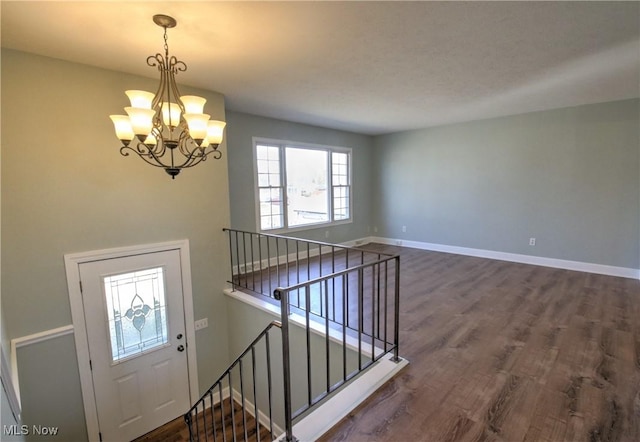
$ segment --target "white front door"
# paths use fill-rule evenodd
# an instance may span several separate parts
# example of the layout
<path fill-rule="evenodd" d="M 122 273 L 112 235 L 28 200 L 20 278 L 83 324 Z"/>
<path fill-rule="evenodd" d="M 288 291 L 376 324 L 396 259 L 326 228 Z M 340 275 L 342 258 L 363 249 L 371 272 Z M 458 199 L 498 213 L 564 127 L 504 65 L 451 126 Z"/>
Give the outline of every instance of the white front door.
<path fill-rule="evenodd" d="M 189 384 L 180 255 L 178 250 L 164 251 L 82 263 L 79 267 L 91 369 L 100 435 L 103 441 L 128 441 L 156 428 L 186 412 L 190 406 Z"/>

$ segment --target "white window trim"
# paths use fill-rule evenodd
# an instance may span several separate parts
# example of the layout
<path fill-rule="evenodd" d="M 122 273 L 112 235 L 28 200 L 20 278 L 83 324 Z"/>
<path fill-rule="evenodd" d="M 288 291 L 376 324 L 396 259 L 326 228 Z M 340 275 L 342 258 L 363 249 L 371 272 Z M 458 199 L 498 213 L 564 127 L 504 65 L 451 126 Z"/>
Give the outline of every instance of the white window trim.
<path fill-rule="evenodd" d="M 277 234 L 300 231 L 319 229 L 353 223 L 353 216 L 354 212 L 352 162 L 353 164 L 353 152 L 352 148 L 339 146 L 317 144 L 288 140 L 259 137 L 252 137 L 252 148 L 254 204 L 255 212 L 256 231 Z M 257 151 L 256 146 L 259 144 L 275 145 L 281 148 L 286 147 L 293 147 L 305 149 L 320 150 L 324 150 L 329 152 L 346 153 L 349 155 L 348 173 L 349 173 L 349 219 L 303 225 L 291 227 L 286 227 L 275 229 L 261 229 L 260 211 L 259 190 L 257 167 Z M 330 202 L 329 210 L 331 218 L 333 218 L 333 187 L 332 182 L 327 186 L 330 188 L 329 204 Z M 286 173 L 282 167 L 282 157 L 281 160 L 281 166 L 282 180 L 285 199 L 287 186 L 286 179 Z M 283 209 L 286 213 L 288 209 L 285 201 Z M 331 155 L 329 155 L 329 163 L 331 163 Z"/>

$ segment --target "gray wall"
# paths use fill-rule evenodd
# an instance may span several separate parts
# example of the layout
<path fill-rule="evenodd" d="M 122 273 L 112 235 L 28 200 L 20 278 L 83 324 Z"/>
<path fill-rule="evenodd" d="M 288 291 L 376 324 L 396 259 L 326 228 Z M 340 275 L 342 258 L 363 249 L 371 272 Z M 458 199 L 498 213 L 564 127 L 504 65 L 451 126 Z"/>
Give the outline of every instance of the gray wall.
<path fill-rule="evenodd" d="M 63 441 L 82 441 L 88 439 L 85 423 L 78 368 L 76 361 L 76 350 L 73 335 L 65 335 L 51 340 L 30 345 L 18 350 L 17 358 L 19 363 L 20 391 L 23 406 L 22 421 L 31 429 L 33 425 L 58 428 L 57 439 Z M 26 439 L 30 441 L 39 440 L 52 440 L 50 435 L 39 435 L 31 431 Z"/>
<path fill-rule="evenodd" d="M 173 181 L 161 170 L 147 165 L 137 157 L 121 157 L 109 114 L 121 113 L 127 104 L 126 89 L 156 90 L 158 80 L 119 73 L 3 49 L 2 54 L 2 188 L 1 226 L 2 230 L 2 307 L 8 339 L 15 338 L 70 324 L 71 318 L 63 254 L 180 239 L 190 239 L 194 312 L 196 320 L 208 316 L 209 327 L 197 332 L 198 372 L 201 389 L 208 387 L 228 364 L 227 329 L 224 299 L 221 290 L 230 271 L 225 237 L 221 229 L 229 224 L 229 208 L 226 145 L 222 144 L 223 159 L 204 163 L 181 174 Z M 60 407 L 60 398 L 64 398 L 74 418 L 65 420 L 65 434 L 81 434 L 85 427 L 74 351 L 67 344 L 68 337 L 21 351 L 18 356 L 19 371 L 27 373 L 22 386 L 24 416 L 33 424 L 52 421 Z M 206 109 L 215 118 L 224 119 L 224 100 L 220 94 L 182 87 L 181 93 L 194 93 L 208 98 Z M 65 360 L 55 361 L 55 371 L 51 369 L 50 354 L 60 346 L 64 347 Z M 150 67 L 150 78 L 157 74 Z"/>
<path fill-rule="evenodd" d="M 376 195 L 375 216 L 379 236 L 455 246 L 539 256 L 637 269 L 640 265 L 640 171 L 639 100 L 623 101 L 553 110 L 393 134 L 375 138 L 375 184 L 371 192 Z M 528 245 L 530 236 L 538 239 L 535 248 Z"/>
<path fill-rule="evenodd" d="M 229 183 L 231 206 L 231 227 L 242 230 L 257 231 L 256 218 L 253 158 L 253 137 L 257 137 L 352 148 L 353 206 L 353 223 L 294 232 L 290 235 L 308 239 L 338 243 L 368 236 L 369 234 L 372 195 L 370 191 L 372 183 L 372 138 L 368 136 L 295 123 L 236 112 L 227 111 L 227 127 L 229 158 Z M 325 231 L 329 231 L 329 239 L 325 238 Z"/>

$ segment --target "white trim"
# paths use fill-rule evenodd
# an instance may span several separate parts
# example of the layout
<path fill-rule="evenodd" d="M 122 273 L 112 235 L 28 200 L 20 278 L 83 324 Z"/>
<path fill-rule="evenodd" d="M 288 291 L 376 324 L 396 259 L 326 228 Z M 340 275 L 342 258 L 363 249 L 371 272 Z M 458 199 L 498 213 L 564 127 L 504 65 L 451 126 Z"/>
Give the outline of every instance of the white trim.
<path fill-rule="evenodd" d="M 317 407 L 310 413 L 293 426 L 293 434 L 299 441 L 313 441 L 318 439 L 380 388 L 384 384 L 410 363 L 401 357 L 399 362 L 393 362 L 390 357 L 384 357 L 371 367 L 367 369 L 364 373 Z M 284 440 L 282 437 L 276 440 Z"/>
<path fill-rule="evenodd" d="M 204 410 L 209 409 L 213 406 L 219 404 L 221 401 L 219 394 L 212 394 L 213 400 L 212 402 L 209 395 L 204 396 Z M 268 429 L 270 421 L 269 416 L 262 411 L 258 410 L 258 423 Z M 254 411 L 255 408 L 254 403 L 245 397 L 245 411 L 250 415 L 255 418 Z M 242 396 L 240 392 L 234 388 L 233 390 L 233 400 L 238 403 L 242 403 Z M 230 387 L 229 386 L 222 388 L 222 401 L 230 397 Z M 273 434 L 280 434 L 284 432 L 284 430 L 278 426 L 274 421 L 273 424 Z"/>
<path fill-rule="evenodd" d="M 89 345 L 87 336 L 82 295 L 80 288 L 80 264 L 128 256 L 175 250 L 180 251 L 180 256 L 183 296 L 185 327 L 186 333 L 190 402 L 194 402 L 199 397 L 197 371 L 197 359 L 190 265 L 189 240 L 180 240 L 136 246 L 131 246 L 69 254 L 64 255 L 65 266 L 73 324 L 77 357 L 87 430 L 89 440 L 98 440 L 99 429 L 95 395 L 92 376 L 89 366 Z"/>
<path fill-rule="evenodd" d="M 16 338 L 11 341 L 13 347 L 15 344 L 15 348 L 19 348 L 59 337 L 74 333 L 74 326 L 71 324 L 64 326 L 25 336 L 24 337 Z"/>
<path fill-rule="evenodd" d="M 300 231 L 305 231 L 332 227 L 340 225 L 353 223 L 354 206 L 353 189 L 353 149 L 349 147 L 310 143 L 253 136 L 252 141 L 253 185 L 256 232 L 271 234 L 285 234 Z M 257 152 L 256 147 L 259 143 L 279 148 L 280 157 L 279 163 L 283 197 L 287 198 L 287 187 L 284 153 L 284 148 L 289 147 L 313 150 L 322 150 L 328 152 L 328 179 L 327 188 L 329 192 L 328 201 L 329 221 L 294 226 L 288 226 L 288 211 L 286 203 L 282 205 L 284 227 L 271 229 L 261 229 L 259 187 L 257 165 Z M 347 219 L 335 220 L 333 210 L 332 162 L 331 157 L 332 152 L 348 154 L 349 217 Z"/>
<path fill-rule="evenodd" d="M 16 389 L 18 378 L 14 376 L 15 370 L 11 370 L 5 354 L 4 348 L 0 348 L 1 358 L 0 379 L 2 383 L 2 388 L 5 390 L 8 402 L 13 416 L 17 424 L 21 424 L 21 406 L 19 394 L 19 390 Z"/>
<path fill-rule="evenodd" d="M 260 425 L 268 429 L 270 421 L 269 416 L 259 409 L 258 410 L 258 421 Z M 255 418 L 254 411 L 255 407 L 254 403 L 245 397 L 244 401 L 245 403 L 245 409 L 248 414 Z M 234 387 L 233 392 L 233 400 L 238 403 L 242 404 L 242 395 Z M 285 431 L 274 422 L 273 423 L 273 434 L 281 434 Z"/>
<path fill-rule="evenodd" d="M 583 262 L 552 258 L 487 250 L 431 243 L 398 239 L 378 237 L 369 237 L 367 242 L 373 242 L 414 248 L 433 251 L 499 260 L 555 268 L 585 272 L 620 277 L 636 279 L 640 279 L 640 269 L 629 268 Z"/>
<path fill-rule="evenodd" d="M 240 289 L 233 290 L 229 288 L 223 290 L 224 294 L 265 312 L 273 315 L 277 320 L 281 320 L 281 313 L 280 306 L 273 304 L 261 299 L 257 296 L 251 295 L 244 292 Z M 345 344 L 347 348 L 355 352 L 359 351 L 367 358 L 371 358 L 371 345 L 363 346 L 358 351 L 358 342 L 357 338 L 347 334 Z M 323 322 L 317 321 L 310 317 L 309 322 L 309 327 L 312 333 L 319 336 L 324 337 L 326 326 Z M 290 313 L 289 318 L 290 323 L 304 329 L 306 328 L 306 320 L 305 316 L 295 313 Z M 329 328 L 329 340 L 335 343 L 342 344 L 343 340 L 342 332 Z M 384 349 L 375 345 L 374 350 L 376 357 L 384 353 Z"/>

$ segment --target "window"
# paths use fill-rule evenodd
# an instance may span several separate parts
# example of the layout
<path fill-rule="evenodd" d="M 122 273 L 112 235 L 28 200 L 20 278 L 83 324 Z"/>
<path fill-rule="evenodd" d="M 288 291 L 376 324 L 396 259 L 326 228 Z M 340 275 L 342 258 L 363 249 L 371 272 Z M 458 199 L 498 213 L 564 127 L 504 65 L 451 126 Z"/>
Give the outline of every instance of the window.
<path fill-rule="evenodd" d="M 351 173 L 350 169 L 351 149 L 322 146 L 312 146 L 296 143 L 255 140 L 258 212 L 260 230 L 271 230 L 295 228 L 340 222 L 347 222 L 351 220 Z"/>
<path fill-rule="evenodd" d="M 103 278 L 106 300 L 113 363 L 144 353 L 150 350 L 167 344 L 168 340 L 164 286 L 164 269 L 160 267 L 130 273 L 108 276 Z"/>

